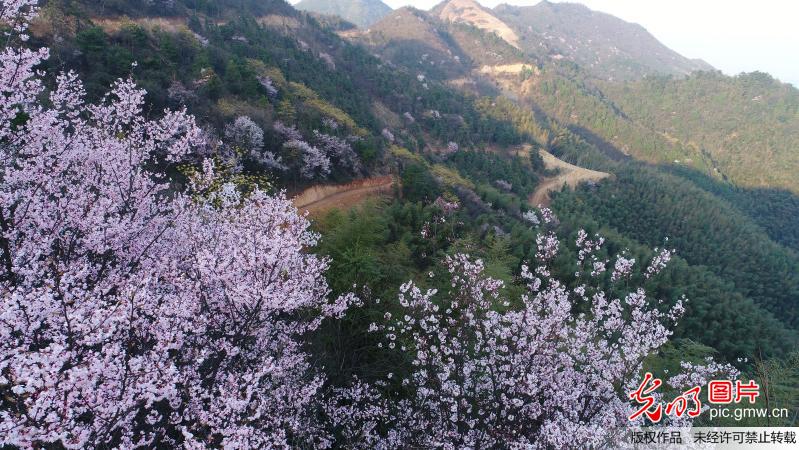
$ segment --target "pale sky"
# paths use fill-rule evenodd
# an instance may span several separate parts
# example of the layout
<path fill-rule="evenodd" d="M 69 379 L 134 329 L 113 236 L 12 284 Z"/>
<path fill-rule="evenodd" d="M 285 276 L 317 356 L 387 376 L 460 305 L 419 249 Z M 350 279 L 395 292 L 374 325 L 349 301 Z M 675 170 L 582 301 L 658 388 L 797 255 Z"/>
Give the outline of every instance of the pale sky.
<path fill-rule="evenodd" d="M 575 3 L 581 3 L 594 10 L 609 13 L 627 21 L 641 24 L 664 44 L 686 57 L 703 59 L 715 67 L 730 75 L 757 70 L 767 72 L 779 79 L 799 87 L 799 1 L 791 0 L 571 0 Z M 410 5 L 427 10 L 438 4 L 441 0 L 382 0 L 393 8 Z M 536 5 L 540 0 L 478 0 L 484 6 L 493 7 L 501 3 L 517 5 Z"/>

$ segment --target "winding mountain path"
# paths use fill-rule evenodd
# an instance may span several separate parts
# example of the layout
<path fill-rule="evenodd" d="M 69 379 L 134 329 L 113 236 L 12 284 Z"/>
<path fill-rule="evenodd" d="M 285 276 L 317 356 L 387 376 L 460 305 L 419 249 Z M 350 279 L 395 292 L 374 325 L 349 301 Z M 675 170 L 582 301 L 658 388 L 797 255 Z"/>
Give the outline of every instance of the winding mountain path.
<path fill-rule="evenodd" d="M 597 182 L 613 176 L 611 174 L 587 169 L 563 161 L 546 151 L 540 149 L 540 153 L 547 169 L 559 171 L 558 175 L 542 179 L 541 183 L 534 193 L 528 198 L 528 203 L 533 206 L 548 206 L 550 202 L 550 193 L 558 190 L 565 184 L 573 189 L 581 183 L 590 181 Z"/>
<path fill-rule="evenodd" d="M 339 209 L 344 210 L 349 209 L 363 202 L 369 198 L 392 195 L 397 181 L 394 176 L 387 175 L 385 176 L 362 179 L 345 184 L 335 185 L 319 185 L 310 187 L 293 199 L 294 205 L 301 211 L 308 211 L 310 215 L 318 215 L 333 209 Z"/>

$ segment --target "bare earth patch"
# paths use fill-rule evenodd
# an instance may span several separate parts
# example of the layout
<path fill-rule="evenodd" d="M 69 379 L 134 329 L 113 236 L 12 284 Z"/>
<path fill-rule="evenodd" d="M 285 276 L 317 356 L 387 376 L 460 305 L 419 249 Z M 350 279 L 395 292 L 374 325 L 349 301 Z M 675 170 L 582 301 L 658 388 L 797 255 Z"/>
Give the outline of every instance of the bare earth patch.
<path fill-rule="evenodd" d="M 540 149 L 540 153 L 547 169 L 560 171 L 557 176 L 542 179 L 541 183 L 534 193 L 528 199 L 529 204 L 533 206 L 548 206 L 550 203 L 550 193 L 561 189 L 564 184 L 572 188 L 577 187 L 580 183 L 592 181 L 597 182 L 607 178 L 612 177 L 612 175 L 607 173 L 586 169 L 563 161 L 546 151 Z"/>
<path fill-rule="evenodd" d="M 261 16 L 256 19 L 259 24 L 267 27 L 290 31 L 299 29 L 302 25 L 296 18 L 273 14 L 271 15 Z"/>
<path fill-rule="evenodd" d="M 118 17 L 116 18 L 93 18 L 92 21 L 107 33 L 116 33 L 125 26 L 130 25 L 137 25 L 147 29 L 152 29 L 159 28 L 168 32 L 176 33 L 188 30 L 187 22 L 184 18 L 157 17 L 133 19 L 126 17 Z"/>
<path fill-rule="evenodd" d="M 302 212 L 306 211 L 312 216 L 317 216 L 333 209 L 347 210 L 364 202 L 370 198 L 391 196 L 397 183 L 396 179 L 390 175 L 364 179 L 340 185 L 318 185 L 310 187 L 293 199 L 294 205 Z"/>
<path fill-rule="evenodd" d="M 528 64 L 516 63 L 517 64 L 512 64 L 488 66 L 482 66 L 479 70 L 480 74 L 491 75 L 519 75 L 526 68 L 534 71 L 537 75 L 540 71 L 537 67 L 532 66 Z"/>
<path fill-rule="evenodd" d="M 470 24 L 485 31 L 492 32 L 514 47 L 520 48 L 518 35 L 506 24 L 485 10 L 483 7 L 473 0 L 453 0 L 448 3 L 440 10 L 439 16 L 443 21 L 460 22 Z"/>

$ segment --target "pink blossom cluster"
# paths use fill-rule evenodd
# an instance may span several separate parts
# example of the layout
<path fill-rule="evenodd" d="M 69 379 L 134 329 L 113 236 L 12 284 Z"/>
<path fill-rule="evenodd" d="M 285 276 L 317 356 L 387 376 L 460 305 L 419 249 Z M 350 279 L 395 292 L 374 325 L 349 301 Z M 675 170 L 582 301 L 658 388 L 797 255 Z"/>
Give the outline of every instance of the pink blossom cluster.
<path fill-rule="evenodd" d="M 623 256 L 619 256 L 616 261 L 613 271 L 611 275 L 611 281 L 615 282 L 622 279 L 630 276 L 636 261 L 634 258 L 627 258 Z"/>
<path fill-rule="evenodd" d="M 331 130 L 335 131 L 339 129 L 340 128 L 340 124 L 336 120 L 332 118 L 327 117 L 322 119 L 322 122 L 323 126 Z"/>
<path fill-rule="evenodd" d="M 496 186 L 503 190 L 508 192 L 512 191 L 513 187 L 512 183 L 506 181 L 501 179 L 499 179 L 495 181 Z"/>
<path fill-rule="evenodd" d="M 287 125 L 280 121 L 275 121 L 273 124 L 273 129 L 287 141 L 296 140 L 302 140 L 303 136 L 301 132 L 294 126 Z"/>
<path fill-rule="evenodd" d="M 283 148 L 295 157 L 300 159 L 302 163 L 299 168 L 300 173 L 305 179 L 328 178 L 335 164 L 352 173 L 357 173 L 361 171 L 361 163 L 357 154 L 353 149 L 351 144 L 359 140 L 358 136 L 350 136 L 345 139 L 323 133 L 318 130 L 314 130 L 312 143 L 306 140 L 300 131 L 293 126 L 288 126 L 277 120 L 272 127 L 287 141 L 283 144 Z M 340 127 L 334 119 L 326 119 L 322 124 L 334 131 Z"/>
<path fill-rule="evenodd" d="M 293 126 L 288 126 L 279 121 L 273 124 L 274 129 L 287 140 L 283 145 L 284 150 L 295 158 L 299 158 L 302 162 L 299 170 L 302 177 L 308 179 L 321 178 L 325 178 L 331 173 L 331 160 L 322 149 L 312 145 L 304 140 L 302 133 Z"/>
<path fill-rule="evenodd" d="M 239 116 L 231 123 L 226 126 L 224 132 L 225 144 L 224 148 L 228 150 L 223 155 L 228 164 L 238 169 L 241 165 L 240 158 L 245 157 L 260 164 L 269 169 L 283 171 L 288 168 L 283 164 L 281 157 L 277 156 L 272 152 L 264 149 L 264 134 L 263 129 L 247 116 Z"/>
<path fill-rule="evenodd" d="M 424 290 L 411 281 L 401 287 L 398 299 L 402 311 L 370 326 L 370 331 L 383 335 L 388 351 L 400 350 L 410 358 L 410 373 L 395 381 L 393 372 L 384 380 L 369 384 L 357 379 L 350 388 L 337 390 L 336 420 L 342 427 L 347 446 L 368 448 L 426 447 L 432 443 L 441 448 L 487 448 L 500 447 L 565 448 L 577 442 L 605 445 L 613 441 L 615 430 L 632 425 L 628 418 L 633 409 L 627 396 L 639 383 L 643 360 L 668 340 L 671 326 L 684 311 L 681 301 L 664 313 L 642 288 L 634 288 L 621 297 L 611 297 L 597 288 L 584 285 L 571 289 L 549 275 L 549 265 L 558 252 L 557 238 L 552 232 L 539 236 L 539 266 L 532 272 L 526 265 L 521 271 L 528 290 L 517 300 L 505 297 L 503 283 L 485 275 L 483 262 L 459 253 L 446 259 L 451 283 L 446 291 Z M 671 378 L 672 385 L 701 384 L 719 373 L 730 374 L 730 367 L 710 361 L 703 365 L 683 365 L 686 373 Z M 598 251 L 600 238 L 591 245 L 591 251 Z M 587 246 L 587 235 L 580 233 L 582 246 Z M 394 401 L 397 388 L 406 395 Z"/>
<path fill-rule="evenodd" d="M 445 215 L 450 215 L 456 211 L 460 208 L 460 204 L 457 200 L 453 201 L 449 201 L 443 197 L 439 196 L 433 204 L 438 207 Z"/>
<path fill-rule="evenodd" d="M 271 100 L 277 97 L 279 93 L 278 89 L 276 88 L 272 79 L 269 76 L 264 75 L 257 77 L 259 84 L 264 88 L 267 93 L 267 95 Z"/>
<path fill-rule="evenodd" d="M 260 151 L 264 144 L 264 135 L 263 131 L 252 119 L 247 116 L 238 116 L 234 122 L 226 126 L 224 134 L 228 145 L 236 146 L 247 152 L 251 152 Z"/>
<path fill-rule="evenodd" d="M 530 222 L 533 226 L 537 226 L 541 224 L 540 220 L 535 212 L 535 211 L 530 210 L 523 213 L 521 218 L 525 220 L 525 221 Z"/>
<path fill-rule="evenodd" d="M 0 444 L 35 449 L 55 442 L 68 448 L 103 447 L 208 447 L 244 448 L 298 445 L 329 447 L 330 437 L 313 414 L 324 379 L 313 372 L 297 338 L 318 326 L 323 318 L 340 316 L 354 300 L 350 295 L 329 303 L 324 273 L 329 262 L 305 251 L 317 241 L 307 222 L 283 195 L 270 196 L 258 191 L 243 199 L 231 184 L 206 197 L 174 192 L 166 176 L 146 169 L 180 162 L 202 143 L 203 133 L 184 112 L 165 111 L 158 120 L 143 117 L 144 93 L 128 80 L 118 80 L 102 103 L 86 104 L 82 86 L 73 73 L 59 76 L 54 90 L 46 93 L 34 68 L 47 56 L 46 52 L 6 48 L 0 56 L 0 165 L 0 375 L 3 408 L 0 412 Z M 25 24 L 34 1 L 1 0 L 0 9 L 4 23 Z M 200 188 L 214 178 L 213 165 L 207 162 L 195 185 Z"/>
<path fill-rule="evenodd" d="M 601 250 L 604 240 L 601 236 L 596 236 L 596 240 L 592 240 L 588 239 L 588 234 L 583 230 L 579 230 L 576 242 L 578 250 L 578 266 L 582 267 L 587 265 L 586 271 L 590 271 L 590 275 L 594 277 L 598 276 L 606 271 L 607 260 L 600 260 L 595 253 Z M 579 271 L 575 276 L 580 276 Z"/>
<path fill-rule="evenodd" d="M 449 141 L 451 142 L 448 142 L 446 148 L 442 153 L 442 154 L 446 156 L 451 155 L 458 152 L 460 148 L 459 144 L 453 141 Z"/>
<path fill-rule="evenodd" d="M 352 135 L 347 139 L 343 139 L 336 136 L 330 135 L 314 130 L 313 134 L 318 147 L 323 150 L 325 154 L 335 161 L 341 166 L 354 173 L 361 171 L 361 163 L 357 154 L 352 147 L 351 142 L 357 142 L 358 138 Z"/>
<path fill-rule="evenodd" d="M 554 213 L 551 209 L 544 207 L 539 206 L 542 222 L 546 224 L 557 224 L 558 220 Z"/>
<path fill-rule="evenodd" d="M 536 257 L 542 261 L 550 261 L 557 255 L 560 243 L 555 233 L 550 231 L 550 232 L 543 234 L 539 234 L 536 239 L 537 249 Z"/>
<path fill-rule="evenodd" d="M 674 250 L 663 249 L 659 249 L 655 248 L 656 255 L 650 263 L 646 270 L 645 277 L 650 278 L 655 275 L 659 273 L 667 266 L 674 254 Z"/>
<path fill-rule="evenodd" d="M 538 236 L 535 268 L 522 267 L 523 294 L 509 299 L 503 283 L 486 275 L 483 262 L 460 253 L 446 258 L 450 284 L 443 292 L 424 290 L 411 281 L 399 287 L 397 315 L 387 311 L 369 330 L 380 335 L 382 352 L 400 352 L 410 369 L 370 384 L 357 379 L 327 396 L 326 379 L 315 371 L 300 339 L 328 318 L 339 318 L 359 302 L 352 294 L 331 300 L 324 274 L 330 262 L 309 252 L 319 238 L 283 194 L 269 195 L 256 190 L 245 197 L 231 184 L 207 191 L 217 178 L 212 161 L 205 159 L 188 192 L 175 192 L 167 176 L 149 169 L 182 163 L 204 145 L 207 136 L 184 111 L 165 111 L 158 120 L 144 117 L 144 92 L 128 80 L 118 80 L 103 101 L 90 105 L 75 74 L 61 74 L 52 92 L 46 91 L 36 69 L 48 52 L 22 49 L 27 23 L 35 12 L 33 0 L 0 0 L 0 21 L 10 25 L 9 47 L 0 54 L 0 381 L 0 446 L 23 447 L 110 448 L 328 448 L 335 445 L 357 448 L 441 447 L 446 448 L 565 447 L 576 441 L 603 443 L 611 430 L 626 423 L 631 407 L 625 395 L 638 384 L 643 359 L 669 339 L 669 325 L 684 312 L 682 302 L 665 311 L 639 287 L 611 297 L 592 283 L 604 270 L 593 257 L 603 243 L 579 232 L 580 264 L 590 262 L 592 277 L 573 289 L 551 276 L 551 268 L 562 247 L 553 227 L 558 222 L 550 210 L 541 208 L 541 218 L 550 228 Z M 698 384 L 725 367 L 709 361 L 703 366 L 684 365 L 693 374 L 672 377 L 671 385 Z M 242 119 L 227 137 L 258 148 L 263 137 L 258 127 Z M 313 153 L 297 129 L 276 123 L 276 130 L 306 154 Z M 662 250 L 646 270 L 647 279 L 665 268 L 673 252 Z M 319 174 L 330 168 L 313 154 L 309 165 Z M 633 262 L 618 259 L 614 272 L 626 273 Z M 422 236 L 432 235 L 427 222 Z"/>

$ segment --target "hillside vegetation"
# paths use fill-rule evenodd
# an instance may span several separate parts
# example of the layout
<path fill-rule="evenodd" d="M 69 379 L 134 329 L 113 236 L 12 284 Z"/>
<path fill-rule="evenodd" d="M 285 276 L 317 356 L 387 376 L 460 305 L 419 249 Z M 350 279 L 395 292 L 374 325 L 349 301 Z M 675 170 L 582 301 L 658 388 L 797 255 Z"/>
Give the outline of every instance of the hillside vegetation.
<path fill-rule="evenodd" d="M 59 447 L 64 440 L 90 447 L 144 446 L 398 448 L 439 442 L 451 448 L 500 448 L 511 435 L 519 446 L 563 447 L 578 435 L 588 443 L 608 423 L 628 425 L 629 396 L 621 390 L 649 370 L 666 379 L 682 370 L 772 383 L 770 403 L 799 408 L 796 349 L 799 345 L 799 201 L 797 180 L 798 92 L 761 74 L 732 77 L 692 70 L 710 68 L 674 54 L 637 26 L 573 5 L 485 8 L 470 0 L 449 0 L 429 12 L 404 7 L 361 29 L 275 0 L 84 0 L 47 1 L 31 28 L 31 38 L 12 45 L 50 49 L 41 65 L 41 81 L 0 96 L 10 114 L 0 128 L 4 166 L 0 212 L 0 276 L 4 317 L 0 325 L 0 396 L 0 428 L 15 419 L 27 432 L 9 445 Z M 84 83 L 76 92 L 60 90 L 67 69 Z M 27 379 L 43 377 L 42 395 L 31 395 Z M 560 396 L 581 418 L 563 417 Z M 29 415 L 41 406 L 48 420 Z M 371 2 L 335 2 L 342 8 Z"/>
<path fill-rule="evenodd" d="M 784 84 L 763 73 L 742 74 L 733 78 L 716 73 L 699 73 L 684 79 L 652 77 L 622 85 L 604 84 L 601 89 L 631 119 L 661 134 L 692 148 L 710 163 L 714 175 L 745 187 L 787 189 L 799 194 L 799 179 L 796 172 L 799 162 L 799 91 L 789 84 Z"/>

